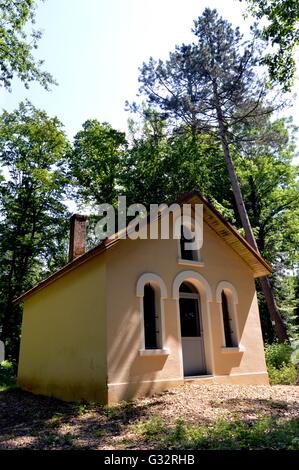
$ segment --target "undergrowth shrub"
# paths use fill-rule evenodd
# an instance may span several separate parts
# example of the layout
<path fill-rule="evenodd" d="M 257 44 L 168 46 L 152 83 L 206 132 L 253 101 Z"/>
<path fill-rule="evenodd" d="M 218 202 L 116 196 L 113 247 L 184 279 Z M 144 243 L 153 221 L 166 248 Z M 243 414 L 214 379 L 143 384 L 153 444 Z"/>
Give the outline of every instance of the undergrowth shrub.
<path fill-rule="evenodd" d="M 282 344 L 274 343 L 265 346 L 265 355 L 268 372 L 269 376 L 270 384 L 273 385 L 279 384 L 290 385 L 295 384 L 298 378 L 298 369 L 297 365 L 293 363 L 292 359 L 294 356 L 294 349 L 292 345 L 286 344 Z"/>

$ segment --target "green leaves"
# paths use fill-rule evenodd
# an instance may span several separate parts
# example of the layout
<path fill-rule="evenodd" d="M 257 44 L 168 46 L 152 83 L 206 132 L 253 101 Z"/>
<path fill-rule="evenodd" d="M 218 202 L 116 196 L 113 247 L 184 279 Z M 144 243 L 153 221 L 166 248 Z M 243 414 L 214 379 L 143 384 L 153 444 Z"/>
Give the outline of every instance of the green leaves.
<path fill-rule="evenodd" d="M 299 30 L 298 26 L 299 16 L 299 11 L 298 0 L 268 0 L 266 3 L 265 0 L 246 0 L 249 5 L 249 12 L 259 19 L 267 20 L 266 24 L 261 31 L 261 36 L 272 48 L 271 52 L 267 53 L 262 60 L 268 67 L 271 83 L 278 81 L 282 87 L 284 91 L 290 91 L 293 85 L 296 69 L 296 64 L 294 59 L 294 55 L 299 44 Z"/>
<path fill-rule="evenodd" d="M 63 202 L 67 194 L 66 153 L 70 150 L 60 122 L 55 118 L 49 118 L 45 112 L 37 109 L 30 102 L 20 104 L 18 109 L 11 113 L 4 112 L 0 118 L 0 162 L 8 176 L 0 185 L 0 261 L 1 265 L 0 282 L 0 325 L 1 337 L 6 343 L 8 354 L 15 358 L 17 354 L 21 317 L 21 310 L 19 306 L 13 307 L 12 302 L 21 292 L 31 287 L 66 261 L 68 212 Z"/>
<path fill-rule="evenodd" d="M 0 0 L 0 86 L 10 90 L 13 77 L 17 76 L 25 85 L 28 88 L 31 81 L 37 81 L 47 90 L 50 84 L 55 84 L 53 77 L 48 73 L 41 69 L 43 61 L 36 61 L 32 53 L 33 50 L 37 48 L 38 41 L 41 37 L 41 32 L 34 30 L 36 2 L 35 0 Z M 32 32 L 27 32 L 32 25 Z"/>
<path fill-rule="evenodd" d="M 122 168 L 125 148 L 127 144 L 125 134 L 114 129 L 107 123 L 102 124 L 95 120 L 88 120 L 83 125 L 83 130 L 79 131 L 74 138 L 73 151 L 69 152 L 69 162 L 70 170 L 76 189 L 77 196 L 86 203 L 96 204 L 105 203 L 111 203 L 115 202 L 116 194 L 116 188 L 119 183 L 120 175 Z"/>

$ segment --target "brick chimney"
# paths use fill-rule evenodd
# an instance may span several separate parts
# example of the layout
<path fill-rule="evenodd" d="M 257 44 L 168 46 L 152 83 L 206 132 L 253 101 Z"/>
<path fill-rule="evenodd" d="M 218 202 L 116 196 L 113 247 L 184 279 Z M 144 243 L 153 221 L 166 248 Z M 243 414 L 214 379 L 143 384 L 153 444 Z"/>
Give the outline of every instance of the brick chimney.
<path fill-rule="evenodd" d="M 86 235 L 86 216 L 78 214 L 73 214 L 70 220 L 70 231 L 69 254 L 69 262 L 80 256 L 85 253 Z"/>

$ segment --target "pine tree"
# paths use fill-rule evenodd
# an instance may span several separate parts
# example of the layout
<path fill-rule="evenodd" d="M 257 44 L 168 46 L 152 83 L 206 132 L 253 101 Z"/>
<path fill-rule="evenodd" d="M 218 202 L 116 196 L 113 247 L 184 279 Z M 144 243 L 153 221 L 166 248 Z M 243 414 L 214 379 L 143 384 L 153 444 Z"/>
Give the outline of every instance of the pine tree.
<path fill-rule="evenodd" d="M 255 68 L 259 60 L 259 45 L 254 39 L 248 42 L 244 41 L 239 29 L 233 29 L 229 23 L 218 16 L 218 12 L 207 8 L 194 23 L 193 31 L 198 41 L 190 45 L 177 46 L 166 62 L 150 60 L 148 64 L 144 63 L 140 71 L 141 93 L 145 94 L 150 105 L 173 117 L 175 127 L 179 121 L 188 126 L 192 135 L 202 132 L 217 132 L 220 140 L 236 204 L 237 211 L 244 229 L 247 241 L 259 252 L 247 213 L 232 157 L 232 149 L 238 140 L 239 123 L 249 123 L 263 117 L 272 110 L 266 101 L 266 90 L 255 72 Z M 263 276 L 260 281 L 267 303 L 269 314 L 280 342 L 287 340 L 286 329 L 276 305 L 268 278 Z"/>

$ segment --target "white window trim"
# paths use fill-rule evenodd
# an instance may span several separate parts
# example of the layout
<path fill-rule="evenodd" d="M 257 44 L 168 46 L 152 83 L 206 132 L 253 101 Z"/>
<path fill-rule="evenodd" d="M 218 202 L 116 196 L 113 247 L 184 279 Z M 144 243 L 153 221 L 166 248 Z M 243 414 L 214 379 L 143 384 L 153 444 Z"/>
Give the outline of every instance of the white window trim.
<path fill-rule="evenodd" d="M 208 302 L 212 302 L 212 291 L 210 286 L 207 281 L 202 275 L 197 272 L 189 270 L 191 271 L 182 271 L 178 273 L 173 282 L 172 295 L 174 299 L 179 299 L 180 295 L 180 290 L 179 292 L 180 287 L 183 282 L 188 281 L 193 284 L 194 284 L 197 289 L 199 286 L 199 293 L 200 295 L 203 287 L 205 293 Z"/>
<path fill-rule="evenodd" d="M 170 353 L 169 349 L 165 348 L 163 349 L 139 349 L 139 355 L 142 356 L 166 356 L 170 354 Z"/>
<path fill-rule="evenodd" d="M 240 343 L 240 335 L 239 330 L 237 309 L 238 301 L 238 296 L 236 288 L 228 281 L 220 281 L 216 288 L 216 301 L 219 306 L 219 311 L 221 327 L 222 339 L 221 353 L 242 353 L 246 350 Z M 227 296 L 228 302 L 228 306 L 230 310 L 230 313 L 233 317 L 233 321 L 234 327 L 236 331 L 236 340 L 237 346 L 229 347 L 226 346 L 224 326 L 223 318 L 222 305 L 222 290 Z"/>
<path fill-rule="evenodd" d="M 241 345 L 240 345 L 236 347 L 221 347 L 221 352 L 224 353 L 229 353 L 233 354 L 237 353 L 241 353 L 245 352 L 245 348 Z"/>
<path fill-rule="evenodd" d="M 178 264 L 180 265 L 194 267 L 204 267 L 204 262 L 200 261 L 192 260 L 186 260 L 179 257 L 177 259 Z M 179 245 L 179 252 L 180 250 L 180 243 Z"/>
<path fill-rule="evenodd" d="M 140 326 L 140 341 L 139 354 L 140 356 L 161 355 L 165 355 L 169 354 L 169 350 L 165 346 L 165 322 L 164 301 L 167 297 L 167 289 L 165 284 L 161 277 L 154 273 L 147 272 L 142 274 L 139 278 L 137 282 L 136 289 L 136 296 L 139 297 Z M 143 302 L 144 294 L 144 289 L 145 285 L 151 282 L 157 284 L 160 290 L 160 326 L 161 330 L 160 335 L 161 348 L 157 349 L 145 349 L 144 323 L 144 306 Z"/>

